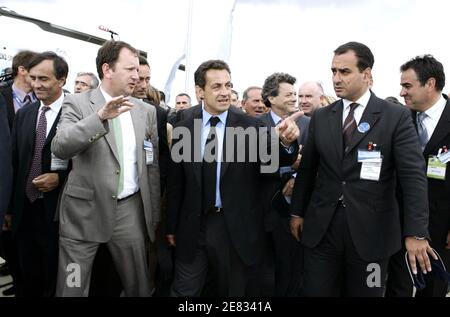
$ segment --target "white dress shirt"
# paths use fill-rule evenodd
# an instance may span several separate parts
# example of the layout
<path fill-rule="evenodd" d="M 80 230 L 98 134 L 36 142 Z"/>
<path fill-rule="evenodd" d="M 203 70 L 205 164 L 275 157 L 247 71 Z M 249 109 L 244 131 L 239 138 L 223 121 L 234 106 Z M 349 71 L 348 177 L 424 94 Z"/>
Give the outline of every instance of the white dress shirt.
<path fill-rule="evenodd" d="M 46 137 L 48 137 L 50 131 L 55 121 L 60 110 L 61 110 L 64 99 L 64 95 L 65 94 L 61 93 L 61 96 L 53 103 L 49 105 L 50 109 L 50 110 L 46 111 L 45 113 L 47 125 L 46 128 Z M 36 123 L 36 130 L 37 128 L 39 123 L 39 119 L 42 112 L 42 108 L 46 106 L 40 101 L 40 106 Z"/>
<path fill-rule="evenodd" d="M 344 126 L 345 120 L 350 111 L 350 105 L 353 103 L 358 103 L 359 105 L 354 111 L 354 116 L 356 123 L 357 127 L 358 126 L 362 117 L 364 111 L 367 106 L 371 96 L 371 94 L 370 90 L 367 90 L 365 94 L 359 98 L 356 102 L 350 101 L 346 99 L 343 99 L 343 104 L 344 106 L 343 111 L 343 115 L 342 122 Z"/>
<path fill-rule="evenodd" d="M 432 136 L 441 117 L 446 105 L 446 101 L 444 97 L 442 95 L 441 97 L 437 103 L 424 112 L 426 115 L 424 119 L 423 118 L 423 123 L 426 129 L 428 137 L 428 141 Z"/>
<path fill-rule="evenodd" d="M 123 113 L 118 117 L 120 120 L 122 132 L 123 158 L 123 165 L 122 167 L 124 175 L 124 183 L 122 192 L 118 194 L 118 199 L 125 198 L 136 193 L 139 189 L 138 169 L 137 162 L 137 153 L 136 140 L 133 122 L 130 111 L 128 111 Z M 108 102 L 113 98 L 100 87 L 100 89 L 106 101 Z"/>

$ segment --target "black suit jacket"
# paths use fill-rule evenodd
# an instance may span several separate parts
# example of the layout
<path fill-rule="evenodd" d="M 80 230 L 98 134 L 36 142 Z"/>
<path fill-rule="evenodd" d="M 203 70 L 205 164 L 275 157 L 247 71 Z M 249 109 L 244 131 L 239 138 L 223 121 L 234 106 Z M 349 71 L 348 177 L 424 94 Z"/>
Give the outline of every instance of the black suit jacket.
<path fill-rule="evenodd" d="M 272 198 L 277 191 L 283 188 L 286 182 L 281 177 L 279 171 L 275 173 L 263 175 L 264 180 L 262 190 L 264 193 L 263 197 L 264 201 L 265 217 L 265 228 L 268 232 L 272 231 L 280 220 L 280 215 L 279 211 L 275 210 L 272 205 Z M 302 115 L 296 122 L 300 130 L 300 135 L 297 141 L 299 145 L 305 146 L 308 136 L 310 118 Z M 257 118 L 266 126 L 269 127 L 275 127 L 276 125 L 269 111 Z M 289 208 L 287 206 L 286 215 L 289 215 Z"/>
<path fill-rule="evenodd" d="M 428 218 L 427 185 L 424 162 L 410 113 L 406 108 L 391 104 L 372 95 L 360 121 L 370 123 L 370 129 L 366 134 L 356 130 L 347 153 L 343 150 L 342 122 L 343 102 L 338 101 L 328 107 L 318 109 L 311 120 L 309 136 L 302 158 L 295 186 L 291 213 L 304 217 L 303 243 L 306 247 L 313 248 L 319 244 L 327 230 L 338 204 L 339 199 L 343 194 L 346 207 L 346 216 L 352 239 L 359 254 L 366 262 L 387 258 L 401 248 L 401 233 L 398 204 L 395 193 L 396 176 L 403 190 L 404 212 L 404 220 L 403 235 L 428 237 Z M 379 181 L 360 180 L 361 165 L 358 161 L 358 150 L 366 150 L 369 142 L 377 144 L 383 157 L 383 161 Z"/>
<path fill-rule="evenodd" d="M 12 84 L 0 88 L 0 95 L 2 95 L 6 104 L 8 124 L 10 129 L 12 129 L 14 121 L 15 116 L 15 112 L 13 99 Z"/>
<path fill-rule="evenodd" d="M 431 239 L 431 245 L 442 252 L 445 248 L 447 235 L 450 229 L 450 167 L 447 167 L 445 181 L 428 178 L 428 189 L 430 212 L 429 230 Z M 439 149 L 445 147 L 450 148 L 450 101 L 447 101 L 445 108 L 437 125 L 433 134 L 429 140 L 423 152 L 424 158 L 428 169 L 428 162 L 429 156 L 438 154 Z M 416 124 L 416 113 L 413 112 L 414 123 Z M 442 257 L 448 261 L 450 257 Z"/>
<path fill-rule="evenodd" d="M 158 105 L 153 105 L 149 100 L 145 99 L 143 100 L 155 107 L 156 111 L 158 132 L 159 157 L 160 179 L 161 195 L 163 194 L 166 186 L 167 172 L 168 165 L 170 152 L 168 144 L 167 135 L 167 111 Z"/>
<path fill-rule="evenodd" d="M 254 265 L 260 261 L 264 245 L 264 237 L 263 212 L 261 196 L 261 176 L 260 172 L 261 162 L 248 162 L 250 147 L 247 141 L 244 146 L 240 146 L 238 152 L 245 151 L 248 159 L 243 163 L 231 162 L 222 162 L 220 188 L 225 220 L 234 247 L 246 265 Z M 168 196 L 168 234 L 176 234 L 177 239 L 176 256 L 183 261 L 192 261 L 196 253 L 201 225 L 202 217 L 202 199 L 201 162 L 194 162 L 194 151 L 191 152 L 191 162 L 175 163 L 171 157 L 169 168 L 167 192 Z M 176 138 L 175 129 L 182 127 L 187 128 L 191 133 L 190 139 L 182 141 L 194 145 L 194 119 L 202 119 L 202 107 L 198 105 L 184 111 L 180 122 L 175 125 L 172 151 L 180 140 Z M 262 127 L 261 122 L 231 107 L 228 113 L 226 127 L 241 127 L 245 129 L 249 127 Z M 291 164 L 295 160 L 297 152 L 290 155 L 283 153 L 283 159 L 290 160 Z M 227 150 L 224 145 L 225 154 Z"/>
<path fill-rule="evenodd" d="M 35 138 L 40 102 L 36 102 L 23 107 L 16 113 L 16 117 L 13 128 L 13 152 L 13 162 L 14 184 L 10 210 L 12 214 L 13 234 L 17 233 L 21 221 L 24 213 L 24 203 L 26 198 L 25 189 L 28 175 L 34 154 Z M 42 155 L 42 174 L 49 173 L 58 173 L 59 177 L 59 186 L 53 190 L 44 194 L 44 201 L 46 212 L 46 219 L 49 223 L 53 223 L 54 219 L 60 191 L 68 174 L 68 170 L 53 172 L 51 170 L 51 142 L 56 133 L 56 128 L 60 117 L 61 111 L 60 111 L 46 139 Z"/>
<path fill-rule="evenodd" d="M 0 228 L 2 227 L 4 216 L 6 212 L 10 198 L 12 186 L 11 144 L 10 132 L 8 124 L 7 115 L 6 104 L 2 96 L 0 94 Z"/>

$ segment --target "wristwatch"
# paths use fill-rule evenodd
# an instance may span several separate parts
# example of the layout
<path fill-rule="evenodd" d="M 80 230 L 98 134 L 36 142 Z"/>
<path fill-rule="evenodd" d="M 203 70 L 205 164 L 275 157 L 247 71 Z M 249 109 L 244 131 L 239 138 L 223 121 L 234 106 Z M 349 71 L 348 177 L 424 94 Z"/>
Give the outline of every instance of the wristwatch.
<path fill-rule="evenodd" d="M 417 240 L 422 241 L 427 239 L 428 238 L 424 237 L 413 236 L 413 238 Z"/>

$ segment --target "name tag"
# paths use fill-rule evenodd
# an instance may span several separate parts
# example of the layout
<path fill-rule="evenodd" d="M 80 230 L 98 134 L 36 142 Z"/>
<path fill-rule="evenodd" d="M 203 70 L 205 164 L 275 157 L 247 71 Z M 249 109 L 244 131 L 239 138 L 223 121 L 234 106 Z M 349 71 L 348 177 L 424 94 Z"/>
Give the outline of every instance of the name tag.
<path fill-rule="evenodd" d="M 371 162 L 381 162 L 381 152 L 379 151 L 372 151 L 362 150 L 358 150 L 358 163 Z"/>
<path fill-rule="evenodd" d="M 363 180 L 378 181 L 380 180 L 380 176 L 382 164 L 382 160 L 381 158 L 377 160 L 379 161 L 371 161 L 363 162 L 362 164 L 360 178 Z"/>
<path fill-rule="evenodd" d="M 444 164 L 447 164 L 450 160 L 450 151 L 448 151 L 439 155 L 438 156 L 440 162 Z"/>
<path fill-rule="evenodd" d="M 440 180 L 445 180 L 446 176 L 446 171 L 447 165 L 441 162 L 442 161 L 435 156 L 430 156 L 428 161 L 427 176 L 428 178 Z"/>
<path fill-rule="evenodd" d="M 144 149 L 146 156 L 146 165 L 150 165 L 153 164 L 154 160 L 154 156 L 153 145 L 150 141 L 144 140 Z"/>
<path fill-rule="evenodd" d="M 67 170 L 68 166 L 69 160 L 64 160 L 60 159 L 57 157 L 52 153 L 51 156 L 51 171 L 56 171 Z"/>

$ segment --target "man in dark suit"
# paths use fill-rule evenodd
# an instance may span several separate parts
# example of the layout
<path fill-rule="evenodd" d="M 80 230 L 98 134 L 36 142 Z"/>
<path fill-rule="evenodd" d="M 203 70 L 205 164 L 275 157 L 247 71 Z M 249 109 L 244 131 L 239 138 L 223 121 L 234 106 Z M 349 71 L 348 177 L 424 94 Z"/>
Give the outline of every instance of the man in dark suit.
<path fill-rule="evenodd" d="M 288 191 L 293 184 L 296 171 L 289 166 L 281 166 L 275 173 L 265 175 L 261 188 L 264 193 L 265 223 L 265 228 L 270 236 L 269 246 L 266 256 L 274 260 L 275 274 L 275 285 L 274 292 L 270 295 L 281 296 L 294 296 L 298 294 L 301 280 L 301 274 L 302 250 L 300 244 L 292 237 L 289 227 L 289 205 L 285 197 L 291 198 L 292 192 Z M 276 73 L 266 78 L 262 91 L 263 103 L 272 110 L 258 117 L 266 127 L 273 127 L 296 111 L 297 95 L 294 86 L 296 80 L 293 76 L 283 73 Z M 302 146 L 306 143 L 310 119 L 303 115 L 296 122 L 301 134 L 297 143 Z"/>
<path fill-rule="evenodd" d="M 12 177 L 11 154 L 11 147 L 10 132 L 8 126 L 6 104 L 2 96 L 0 94 L 0 165 L 1 163 L 0 170 L 0 236 L 1 234 L 1 229 L 3 225 L 4 216 L 8 207 L 12 186 Z"/>
<path fill-rule="evenodd" d="M 342 99 L 329 106 L 317 110 L 311 120 L 310 130 L 295 186 L 292 207 L 291 230 L 296 238 L 302 233 L 302 242 L 305 247 L 303 293 L 307 296 L 383 296 L 389 257 L 401 248 L 402 236 L 398 207 L 395 194 L 396 178 L 403 187 L 404 215 L 403 236 L 413 271 L 417 272 L 417 262 L 423 272 L 432 271 L 428 254 L 434 255 L 428 243 L 428 220 L 427 185 L 423 161 L 409 111 L 405 108 L 391 104 L 378 98 L 369 90 L 372 80 L 373 55 L 368 47 L 361 43 L 351 42 L 336 48 L 332 64 L 333 82 L 336 95 Z"/>
<path fill-rule="evenodd" d="M 0 94 L 4 99 L 6 103 L 7 120 L 9 129 L 12 130 L 15 114 L 20 108 L 26 105 L 37 101 L 36 97 L 33 92 L 28 74 L 28 65 L 30 61 L 37 53 L 30 51 L 22 51 L 13 56 L 12 67 L 12 73 L 13 79 L 12 84 L 6 84 L 0 88 Z M 13 280 L 13 286 L 10 288 L 3 291 L 4 295 L 14 295 L 15 289 L 20 283 L 19 268 L 16 243 L 12 237 L 11 232 L 6 225 L 0 241 L 4 250 L 4 255 L 7 262 L 8 268 Z M 7 224 L 11 223 L 8 214 L 6 217 Z"/>
<path fill-rule="evenodd" d="M 171 158 L 168 179 L 168 239 L 175 247 L 175 274 L 171 295 L 176 296 L 200 296 L 208 271 L 213 277 L 217 289 L 216 296 L 244 296 L 249 276 L 260 261 L 264 245 L 263 215 L 259 188 L 261 163 L 259 158 L 252 160 L 264 146 L 262 139 L 268 141 L 267 132 L 258 134 L 261 123 L 230 106 L 232 84 L 228 65 L 222 61 L 214 60 L 205 62 L 195 71 L 195 80 L 196 88 L 203 101 L 203 105 L 184 110 L 183 119 L 175 125 Z M 285 159 L 292 163 L 297 155 L 296 139 L 299 133 L 293 118 L 288 118 L 277 128 L 281 141 L 287 146 L 294 145 L 287 150 L 283 147 L 278 150 L 286 155 L 274 157 L 278 153 L 274 141 L 271 158 L 274 162 L 276 158 Z M 250 135 L 254 130 L 254 138 L 242 130 L 247 128 Z M 242 134 L 232 135 L 236 130 L 241 130 Z M 239 135 L 244 137 L 237 141 Z"/>
<path fill-rule="evenodd" d="M 13 155 L 14 189 L 11 206 L 12 220 L 12 230 L 17 242 L 20 270 L 23 279 L 21 289 L 16 295 L 23 296 L 54 296 L 56 283 L 58 252 L 58 229 L 57 224 L 54 220 L 60 189 L 67 175 L 68 162 L 59 159 L 52 154 L 50 149 L 52 140 L 55 135 L 64 97 L 63 90 L 68 72 L 68 66 L 64 59 L 52 52 L 38 54 L 30 61 L 29 72 L 33 89 L 39 101 L 23 107 L 17 113 L 13 130 Z"/>
<path fill-rule="evenodd" d="M 37 99 L 33 93 L 28 73 L 28 65 L 30 61 L 37 53 L 30 51 L 21 51 L 13 57 L 12 65 L 13 85 L 0 88 L 0 93 L 4 98 L 7 105 L 7 109 L 8 123 L 11 130 L 12 128 L 15 114 L 19 109 L 25 105 L 36 101 Z"/>
<path fill-rule="evenodd" d="M 437 155 L 443 154 L 450 149 L 450 102 L 442 92 L 445 85 L 445 75 L 443 65 L 431 55 L 425 55 L 411 60 L 401 66 L 401 83 L 402 89 L 400 95 L 404 98 L 406 106 L 413 111 L 413 115 L 427 168 L 428 188 L 428 200 L 430 211 L 428 228 L 431 240 L 430 244 L 440 255 L 446 267 L 450 269 L 450 170 L 446 161 L 441 162 Z M 426 279 L 426 289 L 416 292 L 416 297 L 446 297 L 448 283 L 433 274 L 427 274 Z"/>

